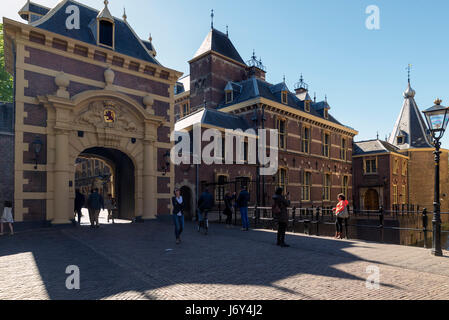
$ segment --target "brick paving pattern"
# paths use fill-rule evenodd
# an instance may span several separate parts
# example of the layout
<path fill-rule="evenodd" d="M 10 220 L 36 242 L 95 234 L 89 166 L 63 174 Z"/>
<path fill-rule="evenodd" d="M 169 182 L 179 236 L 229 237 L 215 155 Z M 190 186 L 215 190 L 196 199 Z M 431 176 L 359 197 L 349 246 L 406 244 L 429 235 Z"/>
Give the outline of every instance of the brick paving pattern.
<path fill-rule="evenodd" d="M 445 257 L 437 258 L 430 255 L 430 251 L 425 249 L 356 241 L 349 241 L 289 234 L 287 238 L 291 248 L 281 248 L 274 245 L 275 233 L 262 230 L 243 232 L 238 228 L 227 229 L 222 225 L 212 225 L 208 236 L 197 233 L 194 224 L 187 223 L 181 246 L 175 244 L 173 227 L 167 223 L 155 221 L 142 224 L 121 224 L 104 226 L 98 230 L 92 230 L 88 227 L 40 230 L 0 237 L 0 299 L 138 299 L 187 300 L 280 299 L 284 300 L 325 299 L 341 300 L 354 299 L 449 299 L 449 252 L 445 252 Z M 65 286 L 67 275 L 65 271 L 68 265 L 76 265 L 80 267 L 81 290 L 68 290 Z M 380 271 L 380 288 L 371 290 L 366 287 L 367 266 L 377 266 Z"/>

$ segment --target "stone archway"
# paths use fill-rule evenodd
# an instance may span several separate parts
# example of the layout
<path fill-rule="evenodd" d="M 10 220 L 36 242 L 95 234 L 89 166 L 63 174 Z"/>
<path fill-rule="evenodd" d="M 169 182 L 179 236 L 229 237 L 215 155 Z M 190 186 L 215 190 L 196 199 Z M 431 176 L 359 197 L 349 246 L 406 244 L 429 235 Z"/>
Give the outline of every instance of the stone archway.
<path fill-rule="evenodd" d="M 102 90 L 84 92 L 71 98 L 64 99 L 52 96 L 40 97 L 40 102 L 46 106 L 48 114 L 48 144 L 47 151 L 48 161 L 52 170 L 48 170 L 48 188 L 50 195 L 47 200 L 47 214 L 53 224 L 61 224 L 68 223 L 73 213 L 73 199 L 75 193 L 73 179 L 75 172 L 74 164 L 77 157 L 85 150 L 93 148 L 101 148 L 117 150 L 128 156 L 134 167 L 135 211 L 134 216 L 152 220 L 156 217 L 157 205 L 156 195 L 157 191 L 156 179 L 157 175 L 156 169 L 157 155 L 155 144 L 157 137 L 157 128 L 163 123 L 163 118 L 155 116 L 141 106 L 128 96 L 114 91 Z"/>

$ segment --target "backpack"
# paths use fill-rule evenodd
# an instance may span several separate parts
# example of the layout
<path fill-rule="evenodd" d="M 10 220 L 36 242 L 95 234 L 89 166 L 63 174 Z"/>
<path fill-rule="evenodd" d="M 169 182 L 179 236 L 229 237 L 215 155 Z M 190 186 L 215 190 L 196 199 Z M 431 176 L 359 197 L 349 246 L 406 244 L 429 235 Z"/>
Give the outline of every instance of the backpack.
<path fill-rule="evenodd" d="M 281 211 L 281 209 L 279 205 L 278 206 L 278 201 L 275 200 L 272 206 L 272 212 L 273 218 L 278 219 L 280 215 Z"/>

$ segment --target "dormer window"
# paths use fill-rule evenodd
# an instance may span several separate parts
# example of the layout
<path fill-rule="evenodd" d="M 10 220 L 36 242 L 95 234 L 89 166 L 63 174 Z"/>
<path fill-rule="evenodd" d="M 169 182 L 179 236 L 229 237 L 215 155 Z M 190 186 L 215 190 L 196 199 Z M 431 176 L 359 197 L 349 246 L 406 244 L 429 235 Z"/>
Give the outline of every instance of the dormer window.
<path fill-rule="evenodd" d="M 233 92 L 232 90 L 228 90 L 225 92 L 226 98 L 226 104 L 231 103 L 233 100 Z"/>
<path fill-rule="evenodd" d="M 307 100 L 305 102 L 305 110 L 306 112 L 310 112 L 310 102 L 311 101 Z"/>
<path fill-rule="evenodd" d="M 403 136 L 398 136 L 397 139 L 397 144 L 400 145 L 404 144 L 405 142 L 405 137 Z"/>
<path fill-rule="evenodd" d="M 328 109 L 324 109 L 324 118 L 326 119 L 330 118 L 329 117 Z"/>
<path fill-rule="evenodd" d="M 282 103 L 284 104 L 288 104 L 288 95 L 287 91 L 282 91 Z"/>
<path fill-rule="evenodd" d="M 114 42 L 115 32 L 114 18 L 109 11 L 108 6 L 108 0 L 104 0 L 105 8 L 98 14 L 97 19 L 97 44 L 109 47 L 113 49 L 115 44 Z"/>

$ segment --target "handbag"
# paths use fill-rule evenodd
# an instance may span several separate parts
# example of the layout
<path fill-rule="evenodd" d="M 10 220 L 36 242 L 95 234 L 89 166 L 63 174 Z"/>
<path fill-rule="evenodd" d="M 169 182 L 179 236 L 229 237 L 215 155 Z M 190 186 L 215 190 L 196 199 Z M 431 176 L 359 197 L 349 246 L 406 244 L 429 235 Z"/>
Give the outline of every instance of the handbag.
<path fill-rule="evenodd" d="M 345 219 L 349 218 L 349 213 L 348 206 L 345 206 L 343 211 L 338 214 L 337 217 L 340 218 Z"/>

